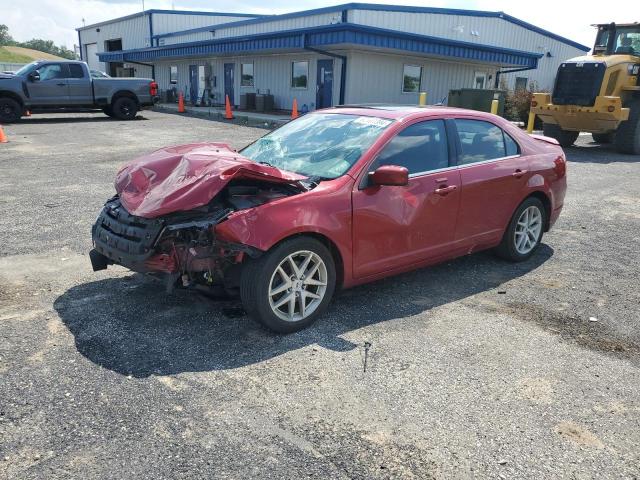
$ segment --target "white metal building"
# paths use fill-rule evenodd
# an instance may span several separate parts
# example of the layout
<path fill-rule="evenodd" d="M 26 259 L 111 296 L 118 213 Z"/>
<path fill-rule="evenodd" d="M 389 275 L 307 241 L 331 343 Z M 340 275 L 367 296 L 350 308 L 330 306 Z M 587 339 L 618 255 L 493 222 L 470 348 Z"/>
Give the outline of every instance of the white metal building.
<path fill-rule="evenodd" d="M 224 13 L 153 10 L 78 29 L 82 57 L 94 67 L 115 75 L 154 76 L 162 89 L 177 88 L 190 99 L 221 104 L 227 94 L 236 106 L 243 93 L 271 93 L 277 108 L 290 110 L 294 97 L 302 108 L 312 109 L 343 103 L 417 103 L 419 91 L 428 92 L 429 103 L 444 102 L 451 88 L 491 88 L 505 85 L 510 89 L 526 87 L 534 81 L 539 89 L 552 89 L 557 66 L 565 59 L 584 54 L 590 48 L 500 12 L 351 3 L 330 7 L 272 16 Z"/>

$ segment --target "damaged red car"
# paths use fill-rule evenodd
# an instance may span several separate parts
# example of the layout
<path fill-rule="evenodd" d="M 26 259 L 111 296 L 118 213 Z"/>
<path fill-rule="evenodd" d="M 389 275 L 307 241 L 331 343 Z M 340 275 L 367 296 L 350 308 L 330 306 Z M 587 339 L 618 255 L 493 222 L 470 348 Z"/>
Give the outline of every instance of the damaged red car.
<path fill-rule="evenodd" d="M 501 118 L 487 113 L 442 107 L 356 106 L 321 110 L 294 120 L 237 152 L 222 143 L 200 143 L 163 148 L 130 163 L 118 172 L 115 185 L 117 194 L 107 201 L 92 230 L 94 248 L 89 254 L 95 271 L 114 264 L 163 277 L 169 290 L 178 286 L 239 293 L 246 312 L 272 330 L 291 333 L 312 324 L 326 309 L 335 291 L 492 247 L 501 256 L 514 262 L 528 259 L 561 213 L 566 187 L 566 159 L 555 139 L 528 135 Z"/>

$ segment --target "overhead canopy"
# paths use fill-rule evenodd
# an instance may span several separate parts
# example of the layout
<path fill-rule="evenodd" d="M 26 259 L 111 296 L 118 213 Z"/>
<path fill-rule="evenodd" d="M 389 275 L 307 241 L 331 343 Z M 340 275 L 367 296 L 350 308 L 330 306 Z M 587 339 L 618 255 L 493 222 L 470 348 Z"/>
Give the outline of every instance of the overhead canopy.
<path fill-rule="evenodd" d="M 438 57 L 460 59 L 499 66 L 536 68 L 541 54 L 423 35 L 413 34 L 350 23 L 341 23 L 333 25 L 211 40 L 113 52 L 102 52 L 97 55 L 101 62 L 153 61 L 186 57 L 201 57 L 215 55 L 239 55 L 267 51 L 302 50 L 306 47 L 343 48 L 347 46 L 393 50 Z"/>

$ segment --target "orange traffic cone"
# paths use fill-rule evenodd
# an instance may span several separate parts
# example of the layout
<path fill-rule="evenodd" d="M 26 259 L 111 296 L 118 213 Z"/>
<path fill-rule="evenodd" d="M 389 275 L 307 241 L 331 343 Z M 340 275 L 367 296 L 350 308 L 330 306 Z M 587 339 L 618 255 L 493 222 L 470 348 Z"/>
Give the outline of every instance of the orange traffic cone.
<path fill-rule="evenodd" d="M 228 95 L 225 95 L 225 113 L 224 118 L 228 120 L 230 120 L 234 119 L 234 117 L 231 108 L 229 97 Z"/>
<path fill-rule="evenodd" d="M 7 139 L 6 135 L 5 135 L 1 125 L 0 126 L 0 143 L 8 143 L 8 139 Z"/>
<path fill-rule="evenodd" d="M 184 101 L 184 97 L 182 92 L 179 92 L 178 99 L 178 112 L 180 113 L 184 113 L 185 111 Z"/>
<path fill-rule="evenodd" d="M 298 112 L 297 99 L 295 98 L 294 97 L 293 102 L 291 117 L 292 120 L 298 118 L 299 114 Z"/>

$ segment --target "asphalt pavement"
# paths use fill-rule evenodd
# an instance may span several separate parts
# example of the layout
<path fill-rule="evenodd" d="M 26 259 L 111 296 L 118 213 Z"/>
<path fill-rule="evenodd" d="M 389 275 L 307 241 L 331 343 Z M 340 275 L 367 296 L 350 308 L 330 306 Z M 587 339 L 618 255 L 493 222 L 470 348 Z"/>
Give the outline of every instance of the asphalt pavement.
<path fill-rule="evenodd" d="M 323 319 L 305 331 L 286 336 L 268 333 L 248 318 L 235 300 L 215 301 L 182 290 L 167 296 L 161 285 L 117 266 L 95 274 L 89 265 L 90 228 L 105 199 L 112 195 L 115 172 L 126 161 L 164 145 L 206 141 L 226 141 L 238 148 L 264 134 L 265 130 L 157 112 L 143 112 L 138 120 L 122 123 L 99 114 L 35 115 L 21 123 L 3 127 L 11 143 L 0 145 L 0 478 L 17 479 L 358 478 L 501 478 L 640 479 L 640 157 L 620 155 L 582 135 L 576 147 L 567 149 L 569 188 L 563 213 L 535 256 L 523 264 L 509 264 L 485 252 L 341 292 Z"/>

